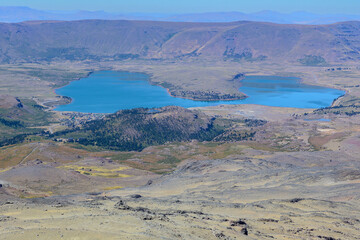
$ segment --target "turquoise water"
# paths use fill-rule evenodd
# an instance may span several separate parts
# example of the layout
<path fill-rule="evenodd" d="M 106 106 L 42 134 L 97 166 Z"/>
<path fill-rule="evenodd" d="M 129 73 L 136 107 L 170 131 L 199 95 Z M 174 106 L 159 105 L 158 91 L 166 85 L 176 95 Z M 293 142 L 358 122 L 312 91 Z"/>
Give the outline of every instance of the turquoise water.
<path fill-rule="evenodd" d="M 318 108 L 330 106 L 333 100 L 344 94 L 344 92 L 339 90 L 302 84 L 300 83 L 298 78 L 292 78 L 261 76 L 250 76 L 242 80 L 242 86 L 239 90 L 250 97 L 243 100 L 211 102 L 199 101 L 177 98 L 170 96 L 164 88 L 157 86 L 153 86 L 148 83 L 149 76 L 145 74 L 139 73 L 104 71 L 92 73 L 89 77 L 77 81 L 73 81 L 68 85 L 56 90 L 56 94 L 70 97 L 74 100 L 68 105 L 59 106 L 54 110 L 61 111 L 92 112 L 93 113 L 112 113 L 122 109 L 129 109 L 141 107 L 152 108 L 173 105 L 189 108 L 194 107 L 213 106 L 221 104 L 254 104 L 283 107 L 310 108 Z"/>
<path fill-rule="evenodd" d="M 327 119 L 322 118 L 318 119 L 303 119 L 306 121 L 318 121 L 327 122 L 331 122 L 331 119 Z"/>

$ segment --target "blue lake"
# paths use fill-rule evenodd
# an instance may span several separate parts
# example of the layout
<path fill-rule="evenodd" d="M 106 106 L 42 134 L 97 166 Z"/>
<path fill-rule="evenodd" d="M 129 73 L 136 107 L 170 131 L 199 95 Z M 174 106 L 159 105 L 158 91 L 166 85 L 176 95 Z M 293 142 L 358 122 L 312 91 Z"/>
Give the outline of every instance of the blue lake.
<path fill-rule="evenodd" d="M 306 121 L 316 121 L 327 122 L 331 122 L 331 119 L 319 118 L 321 119 L 303 119 Z"/>
<path fill-rule="evenodd" d="M 141 107 L 152 108 L 173 105 L 189 108 L 194 107 L 213 106 L 223 104 L 255 104 L 282 107 L 309 108 L 318 108 L 330 106 L 335 99 L 344 94 L 341 90 L 302 84 L 298 78 L 267 76 L 249 76 L 242 80 L 242 85 L 239 90 L 249 96 L 246 100 L 207 102 L 171 97 L 165 89 L 159 86 L 153 86 L 148 83 L 149 75 L 138 73 L 107 71 L 92 73 L 89 77 L 72 82 L 68 85 L 56 90 L 56 94 L 71 97 L 73 101 L 67 105 L 58 106 L 55 110 L 60 111 L 93 112 L 91 113 L 112 113 L 122 109 L 129 109 Z"/>

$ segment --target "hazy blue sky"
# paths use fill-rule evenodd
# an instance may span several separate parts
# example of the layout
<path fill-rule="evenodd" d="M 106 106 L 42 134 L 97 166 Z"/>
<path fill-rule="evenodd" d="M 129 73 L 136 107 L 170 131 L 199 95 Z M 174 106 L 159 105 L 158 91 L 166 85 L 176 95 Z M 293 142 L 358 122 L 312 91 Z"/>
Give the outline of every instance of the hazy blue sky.
<path fill-rule="evenodd" d="M 264 10 L 273 10 L 281 12 L 286 12 L 299 11 L 303 10 L 315 13 L 335 13 L 360 14 L 360 0 L 0 0 L 0 6 L 27 6 L 38 9 L 51 10 L 103 10 L 113 12 L 142 12 L 181 13 L 205 12 L 224 11 L 229 11 L 254 12 Z"/>

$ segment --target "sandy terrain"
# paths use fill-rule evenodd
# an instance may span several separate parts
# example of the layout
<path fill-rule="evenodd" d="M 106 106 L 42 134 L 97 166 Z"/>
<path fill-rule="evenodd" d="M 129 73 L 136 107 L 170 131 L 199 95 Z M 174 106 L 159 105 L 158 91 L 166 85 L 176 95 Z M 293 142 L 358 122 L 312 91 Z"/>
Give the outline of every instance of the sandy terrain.
<path fill-rule="evenodd" d="M 7 239 L 26 239 L 30 238 L 47 239 L 279 239 L 358 239 L 360 220 L 358 205 L 360 198 L 360 172 L 345 173 L 360 166 L 355 159 L 340 153 L 328 152 L 319 152 L 303 154 L 297 153 L 279 153 L 271 154 L 261 151 L 249 152 L 249 157 L 241 156 L 230 159 L 203 161 L 190 161 L 179 167 L 177 171 L 153 181 L 151 185 L 139 188 L 130 188 L 99 193 L 27 200 L 3 200 L 0 210 L 2 224 L 1 235 Z"/>
<path fill-rule="evenodd" d="M 256 134 L 253 140 L 240 142 L 172 143 L 147 148 L 140 152 L 109 152 L 41 139 L 1 148 L 0 155 L 0 239 L 266 239 L 359 239 L 360 227 L 360 160 L 360 120 L 358 116 L 333 115 L 311 115 L 312 109 L 275 108 L 253 105 L 227 106 L 201 108 L 206 114 L 232 120 L 259 119 L 268 121 L 262 126 L 254 127 Z M 0 93 L 34 99 L 42 105 L 63 101 L 53 93 L 54 89 L 95 70 L 106 69 L 144 72 L 151 75 L 151 82 L 155 84 L 171 83 L 175 88 L 202 90 L 215 89 L 221 92 L 234 91 L 228 84 L 222 84 L 238 73 L 250 75 L 272 75 L 301 77 L 304 82 L 347 90 L 347 96 L 338 100 L 335 105 L 360 97 L 358 82 L 360 71 L 359 65 L 334 66 L 334 71 L 326 67 L 308 67 L 286 63 L 210 62 L 172 61 L 154 62 L 150 60 L 95 63 L 52 63 L 48 65 L 26 64 L 19 66 L 1 65 Z M 16 104 L 13 97 L 1 102 L 1 107 Z M 308 118 L 329 118 L 330 122 L 304 121 Z M 164 159 L 176 159 L 175 163 L 163 163 Z M 246 128 L 243 124 L 239 124 L 238 129 Z M 53 129 L 62 127 L 54 123 Z"/>

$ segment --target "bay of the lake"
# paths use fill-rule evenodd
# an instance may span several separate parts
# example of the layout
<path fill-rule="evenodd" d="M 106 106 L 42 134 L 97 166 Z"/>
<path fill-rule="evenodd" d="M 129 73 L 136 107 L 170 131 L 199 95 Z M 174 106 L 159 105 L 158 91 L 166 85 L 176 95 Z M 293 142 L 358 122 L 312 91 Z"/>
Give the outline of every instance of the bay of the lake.
<path fill-rule="evenodd" d="M 56 90 L 56 93 L 63 96 L 71 97 L 72 101 L 70 104 L 58 106 L 55 110 L 60 111 L 69 111 L 93 113 L 112 113 L 124 109 L 129 109 L 142 107 L 147 108 L 161 107 L 165 106 L 174 105 L 187 108 L 192 107 L 196 107 L 213 106 L 223 104 L 256 104 L 269 106 L 303 108 L 318 108 L 330 106 L 335 99 L 344 94 L 341 90 L 309 85 L 301 83 L 299 78 L 270 76 L 247 76 L 241 82 L 242 86 L 238 89 L 249 97 L 243 100 L 207 102 L 178 98 L 170 96 L 166 89 L 148 84 L 149 76 L 145 74 L 141 73 L 106 71 L 92 73 L 89 77 L 74 81 L 63 87 Z"/>

